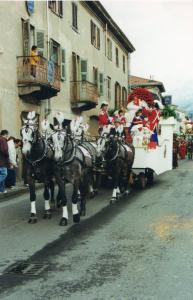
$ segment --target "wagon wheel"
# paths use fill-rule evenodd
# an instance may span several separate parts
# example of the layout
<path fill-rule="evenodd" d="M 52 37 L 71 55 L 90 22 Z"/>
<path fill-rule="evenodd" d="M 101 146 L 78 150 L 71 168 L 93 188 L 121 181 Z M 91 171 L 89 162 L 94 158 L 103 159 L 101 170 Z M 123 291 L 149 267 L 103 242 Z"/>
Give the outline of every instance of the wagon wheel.
<path fill-rule="evenodd" d="M 145 175 L 147 179 L 147 183 L 148 185 L 152 185 L 154 181 L 154 171 L 151 169 L 146 169 L 145 171 Z"/>
<path fill-rule="evenodd" d="M 146 186 L 146 178 L 145 173 L 141 172 L 140 172 L 138 176 L 138 178 L 137 185 L 139 189 L 144 189 Z"/>

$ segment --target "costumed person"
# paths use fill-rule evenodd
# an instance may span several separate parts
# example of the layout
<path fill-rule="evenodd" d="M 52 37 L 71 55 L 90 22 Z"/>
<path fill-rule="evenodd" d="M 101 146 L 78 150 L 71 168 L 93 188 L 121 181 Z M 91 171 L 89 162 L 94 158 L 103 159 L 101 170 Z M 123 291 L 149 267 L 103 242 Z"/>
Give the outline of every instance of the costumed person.
<path fill-rule="evenodd" d="M 143 115 L 147 117 L 148 121 L 146 125 L 147 127 L 147 124 L 149 128 L 153 133 L 151 137 L 151 142 L 156 142 L 154 143 L 158 144 L 158 127 L 159 121 L 161 114 L 160 109 L 163 108 L 163 107 L 160 101 L 156 100 L 155 99 L 153 104 L 149 104 L 149 106 L 148 108 L 144 108 L 142 109 Z"/>
<path fill-rule="evenodd" d="M 186 155 L 186 142 L 182 139 L 181 138 L 179 145 L 179 155 L 181 159 L 185 159 Z"/>
<path fill-rule="evenodd" d="M 108 104 L 105 100 L 104 102 L 102 102 L 98 117 L 98 119 L 99 131 L 98 129 L 99 135 L 100 135 L 102 131 L 104 126 L 106 126 L 111 123 L 110 116 L 109 118 L 108 111 Z"/>
<path fill-rule="evenodd" d="M 142 112 L 142 109 L 140 109 L 136 112 L 130 127 L 129 126 L 129 130 L 130 132 L 132 128 L 137 125 L 142 125 L 137 127 L 140 128 L 141 126 L 141 128 L 146 125 L 147 121 L 144 116 Z"/>
<path fill-rule="evenodd" d="M 121 124 L 125 127 L 127 122 L 125 117 L 125 113 L 123 109 L 120 109 L 117 114 L 116 113 L 112 120 L 112 122 L 116 122 L 115 121 L 116 118 L 120 120 Z"/>
<path fill-rule="evenodd" d="M 134 118 L 137 111 L 142 108 L 147 108 L 147 103 L 139 98 L 139 97 L 135 95 L 134 97 L 133 95 L 132 101 L 128 103 L 127 108 L 128 112 L 125 113 L 125 117 L 127 121 L 128 126 L 129 128 Z"/>
<path fill-rule="evenodd" d="M 120 119 L 116 118 L 114 121 L 114 125 L 110 130 L 109 134 L 110 136 L 113 135 L 111 136 L 123 137 L 124 135 L 124 129 L 123 124 L 122 124 Z"/>
<path fill-rule="evenodd" d="M 178 166 L 178 159 L 179 147 L 179 143 L 176 136 L 174 136 L 173 143 L 173 167 L 175 170 Z"/>

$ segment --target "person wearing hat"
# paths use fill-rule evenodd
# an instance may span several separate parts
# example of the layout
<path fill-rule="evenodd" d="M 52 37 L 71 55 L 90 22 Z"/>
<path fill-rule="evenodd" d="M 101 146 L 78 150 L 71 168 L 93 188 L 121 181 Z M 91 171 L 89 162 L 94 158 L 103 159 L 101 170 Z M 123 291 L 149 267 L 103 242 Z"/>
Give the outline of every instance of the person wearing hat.
<path fill-rule="evenodd" d="M 117 117 L 114 121 L 114 125 L 110 130 L 109 136 L 110 134 L 110 136 L 114 136 L 123 137 L 124 133 L 123 129 L 124 129 L 123 125 L 120 119 L 118 118 Z"/>
<path fill-rule="evenodd" d="M 108 104 L 105 100 L 101 105 L 98 117 L 99 130 L 99 134 L 101 133 L 104 126 L 110 124 L 110 119 L 108 113 Z"/>

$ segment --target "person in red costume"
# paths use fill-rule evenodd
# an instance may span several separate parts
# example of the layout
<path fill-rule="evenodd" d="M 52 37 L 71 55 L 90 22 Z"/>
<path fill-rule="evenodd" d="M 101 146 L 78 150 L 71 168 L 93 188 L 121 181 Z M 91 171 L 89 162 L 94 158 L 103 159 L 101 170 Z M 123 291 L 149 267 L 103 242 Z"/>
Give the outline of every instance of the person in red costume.
<path fill-rule="evenodd" d="M 116 119 L 120 120 L 120 123 L 125 127 L 126 126 L 126 122 L 125 113 L 123 109 L 121 109 L 117 112 L 119 113 L 117 114 L 113 117 L 112 122 L 114 123 Z"/>
<path fill-rule="evenodd" d="M 103 102 L 101 105 L 101 108 L 99 112 L 98 118 L 99 130 L 99 134 L 100 134 L 104 126 L 110 124 L 110 119 L 108 113 L 108 104 L 107 102 Z"/>
<path fill-rule="evenodd" d="M 148 126 L 149 128 L 153 133 L 151 137 L 151 141 L 154 142 L 156 142 L 158 145 L 158 128 L 159 120 L 161 115 L 160 108 L 162 107 L 161 103 L 157 103 L 160 101 L 156 101 L 155 99 L 154 104 L 149 104 L 149 106 L 148 108 L 144 108 L 142 109 L 143 115 L 147 117 L 148 119 Z"/>

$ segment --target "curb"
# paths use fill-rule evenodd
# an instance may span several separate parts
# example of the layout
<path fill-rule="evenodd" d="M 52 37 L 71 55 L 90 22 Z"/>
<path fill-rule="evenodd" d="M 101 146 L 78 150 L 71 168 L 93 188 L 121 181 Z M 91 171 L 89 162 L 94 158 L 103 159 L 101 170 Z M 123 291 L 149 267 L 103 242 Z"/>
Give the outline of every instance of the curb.
<path fill-rule="evenodd" d="M 10 199 L 14 199 L 15 197 L 29 193 L 29 188 L 27 187 L 18 187 L 18 188 L 11 190 L 10 190 L 5 194 L 1 194 L 0 197 L 0 203 L 6 201 Z M 38 190 L 42 188 L 43 186 L 43 184 L 36 184 L 36 190 Z"/>

